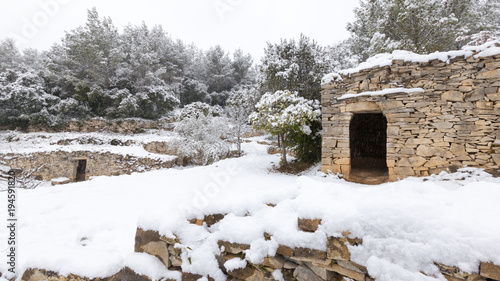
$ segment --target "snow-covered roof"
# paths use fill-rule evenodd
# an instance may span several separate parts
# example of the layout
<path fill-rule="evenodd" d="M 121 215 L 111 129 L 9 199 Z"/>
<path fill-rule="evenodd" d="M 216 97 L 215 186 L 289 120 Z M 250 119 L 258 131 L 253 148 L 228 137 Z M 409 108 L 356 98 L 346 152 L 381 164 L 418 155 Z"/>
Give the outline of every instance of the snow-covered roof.
<path fill-rule="evenodd" d="M 437 52 L 423 55 L 414 53 L 409 51 L 397 50 L 390 54 L 386 53 L 378 54 L 370 58 L 366 61 L 353 68 L 342 70 L 337 73 L 329 73 L 322 78 L 322 83 L 329 83 L 336 80 L 340 81 L 342 80 L 341 75 L 348 75 L 359 72 L 363 70 L 372 68 L 392 65 L 394 60 L 402 60 L 406 62 L 428 62 L 436 59 L 448 63 L 452 59 L 462 56 L 466 58 L 473 56 L 476 58 L 487 57 L 496 55 L 500 55 L 500 40 L 488 42 L 480 46 L 467 46 L 462 48 L 462 50 L 458 50 L 443 52 Z"/>

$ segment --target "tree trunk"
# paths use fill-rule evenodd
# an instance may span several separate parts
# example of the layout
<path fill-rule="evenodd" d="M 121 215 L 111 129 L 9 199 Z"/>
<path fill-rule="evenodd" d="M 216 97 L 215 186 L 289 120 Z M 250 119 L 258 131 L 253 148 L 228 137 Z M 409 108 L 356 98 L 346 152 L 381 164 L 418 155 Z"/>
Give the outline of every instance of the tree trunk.
<path fill-rule="evenodd" d="M 238 156 L 241 157 L 241 126 L 239 125 L 237 125 L 237 142 Z"/>
<path fill-rule="evenodd" d="M 286 149 L 284 139 L 284 133 L 280 133 L 278 136 L 278 139 L 282 138 L 281 139 L 281 146 L 282 162 L 282 166 L 285 167 L 288 165 L 286 157 Z"/>

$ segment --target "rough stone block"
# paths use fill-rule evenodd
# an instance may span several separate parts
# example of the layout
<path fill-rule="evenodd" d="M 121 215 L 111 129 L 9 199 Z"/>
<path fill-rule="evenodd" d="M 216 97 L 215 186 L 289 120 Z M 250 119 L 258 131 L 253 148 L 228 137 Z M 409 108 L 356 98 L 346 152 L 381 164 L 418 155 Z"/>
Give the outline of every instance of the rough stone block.
<path fill-rule="evenodd" d="M 398 162 L 397 166 L 402 167 L 411 167 L 416 168 L 414 167 L 419 167 L 425 164 L 427 160 L 424 158 L 420 156 L 414 156 L 407 158 L 403 158 Z"/>
<path fill-rule="evenodd" d="M 283 257 L 277 256 L 275 257 L 268 257 L 264 258 L 264 261 L 260 264 L 267 267 L 270 267 L 276 269 L 282 269 L 286 261 Z"/>
<path fill-rule="evenodd" d="M 227 271 L 227 274 L 233 277 L 245 280 L 253 275 L 255 271 L 255 268 L 250 266 L 247 266 L 247 267 L 236 269 L 229 271 Z"/>
<path fill-rule="evenodd" d="M 350 103 L 346 104 L 346 109 L 344 109 L 348 112 L 364 113 L 373 112 L 380 112 L 380 107 L 374 102 L 362 101 L 358 101 L 360 102 Z"/>
<path fill-rule="evenodd" d="M 310 232 L 315 232 L 318 228 L 318 227 L 321 223 L 322 220 L 320 219 L 306 219 L 298 218 L 298 228 L 303 231 Z"/>
<path fill-rule="evenodd" d="M 398 177 L 400 178 L 409 176 L 413 176 L 415 175 L 415 171 L 410 167 L 394 167 L 394 175 L 397 179 Z"/>
<path fill-rule="evenodd" d="M 315 264 L 310 262 L 305 262 L 306 266 L 310 269 L 318 276 L 323 280 L 332 280 L 335 273 L 331 271 L 328 270 L 320 265 Z"/>
<path fill-rule="evenodd" d="M 347 238 L 345 237 L 328 237 L 327 244 L 327 258 L 329 259 L 342 260 L 350 260 L 350 253 L 347 246 L 348 242 Z"/>
<path fill-rule="evenodd" d="M 143 251 L 142 247 L 147 244 L 151 242 L 156 242 L 161 241 L 159 232 L 158 231 L 150 230 L 145 230 L 141 228 L 137 228 L 136 232 L 134 250 L 136 252 L 143 252 Z"/>
<path fill-rule="evenodd" d="M 480 72 L 478 73 L 476 77 L 478 79 L 499 79 L 500 77 L 500 69 L 493 69 L 495 70 L 491 70 Z"/>
<path fill-rule="evenodd" d="M 428 157 L 433 156 L 438 156 L 447 158 L 451 158 L 455 155 L 451 152 L 445 149 L 436 147 L 432 147 L 425 145 L 421 145 L 417 147 L 416 154 L 420 156 Z"/>
<path fill-rule="evenodd" d="M 342 266 L 337 263 L 332 263 L 329 265 L 324 267 L 328 270 L 336 272 L 342 275 L 355 280 L 358 281 L 365 281 L 366 275 L 365 273 L 359 270 L 354 270 Z"/>
<path fill-rule="evenodd" d="M 500 280 L 500 266 L 497 265 L 491 262 L 484 262 L 480 264 L 480 275 L 488 278 L 496 280 Z"/>
<path fill-rule="evenodd" d="M 435 263 L 435 264 L 443 275 L 453 277 L 453 279 L 460 280 L 479 280 L 480 276 L 476 274 L 473 274 L 461 271 L 459 268 L 445 265 L 439 263 Z"/>
<path fill-rule="evenodd" d="M 497 165 L 500 165 L 500 154 L 493 154 L 491 155 L 494 161 Z"/>
<path fill-rule="evenodd" d="M 441 97 L 443 98 L 441 99 L 448 101 L 452 101 L 456 102 L 463 101 L 464 97 L 463 93 L 456 91 L 446 91 L 448 92 L 444 92 Z"/>
<path fill-rule="evenodd" d="M 350 158 L 342 158 L 334 160 L 334 164 L 339 165 L 350 165 L 351 161 L 350 163 Z"/>
<path fill-rule="evenodd" d="M 447 160 L 441 157 L 437 156 L 435 157 L 433 157 L 423 166 L 432 168 L 436 167 L 448 165 L 451 164 Z"/>
<path fill-rule="evenodd" d="M 227 252 L 234 254 L 238 254 L 244 251 L 245 250 L 250 249 L 250 245 L 244 244 L 234 243 L 226 242 L 228 241 L 219 240 L 218 243 L 219 247 L 224 247 L 224 251 Z"/>
<path fill-rule="evenodd" d="M 293 275 L 298 281 L 325 281 L 322 279 L 318 276 L 310 269 L 307 267 L 302 265 L 298 267 L 294 270 Z"/>
<path fill-rule="evenodd" d="M 283 245 L 279 245 L 276 253 L 283 256 L 287 256 L 289 257 L 294 256 L 294 250 L 291 248 L 287 246 Z"/>
<path fill-rule="evenodd" d="M 416 145 L 427 144 L 431 144 L 434 142 L 430 139 L 424 138 L 411 138 L 406 141 L 405 145 L 409 146 Z"/>
<path fill-rule="evenodd" d="M 141 246 L 142 251 L 151 255 L 155 256 L 161 260 L 164 265 L 168 268 L 171 264 L 169 257 L 169 253 L 166 242 L 162 241 L 158 241 L 156 242 L 150 242 L 143 246 Z"/>
<path fill-rule="evenodd" d="M 319 250 L 307 248 L 300 247 L 296 247 L 294 250 L 295 253 L 294 257 L 299 258 L 304 258 L 314 260 L 319 260 L 326 259 L 327 257 L 327 252 Z"/>

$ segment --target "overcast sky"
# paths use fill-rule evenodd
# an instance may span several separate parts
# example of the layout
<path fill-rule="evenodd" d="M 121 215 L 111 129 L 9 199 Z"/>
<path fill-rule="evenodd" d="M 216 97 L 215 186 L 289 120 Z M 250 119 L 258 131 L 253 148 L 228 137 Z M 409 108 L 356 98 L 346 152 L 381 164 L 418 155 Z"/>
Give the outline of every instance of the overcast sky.
<path fill-rule="evenodd" d="M 180 39 L 186 43 L 194 43 L 205 50 L 212 46 L 219 44 L 229 52 L 240 48 L 257 58 L 262 56 L 266 42 L 278 42 L 282 38 L 298 38 L 301 32 L 323 45 L 329 45 L 347 38 L 349 34 L 344 27 L 354 19 L 352 9 L 359 4 L 357 0 L 309 0 L 305 1 L 291 0 L 145 0 L 138 1 L 88 0 L 0 0 L 0 38 L 13 37 L 21 48 L 32 47 L 45 51 L 64 36 L 64 32 L 85 24 L 88 9 L 95 6 L 101 17 L 109 16 L 120 30 L 128 23 L 138 25 L 143 21 L 149 26 L 160 25 L 174 38 Z"/>

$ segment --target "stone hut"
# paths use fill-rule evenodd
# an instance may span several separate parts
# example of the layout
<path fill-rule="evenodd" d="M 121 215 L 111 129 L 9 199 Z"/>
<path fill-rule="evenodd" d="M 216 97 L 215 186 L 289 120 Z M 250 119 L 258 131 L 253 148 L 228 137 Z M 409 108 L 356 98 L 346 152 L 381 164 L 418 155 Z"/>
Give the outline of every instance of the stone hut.
<path fill-rule="evenodd" d="M 375 56 L 356 68 L 330 74 L 323 78 L 322 91 L 322 117 L 323 131 L 322 154 L 322 171 L 342 174 L 348 180 L 369 183 L 377 183 L 396 180 L 411 176 L 426 176 L 446 170 L 452 171 L 464 167 L 477 167 L 498 173 L 500 162 L 500 42 L 496 41 L 477 47 L 471 47 L 458 51 L 420 55 L 401 51 Z"/>

